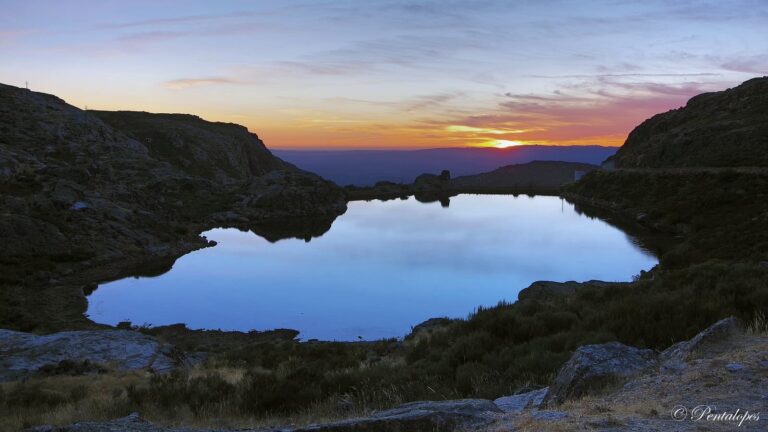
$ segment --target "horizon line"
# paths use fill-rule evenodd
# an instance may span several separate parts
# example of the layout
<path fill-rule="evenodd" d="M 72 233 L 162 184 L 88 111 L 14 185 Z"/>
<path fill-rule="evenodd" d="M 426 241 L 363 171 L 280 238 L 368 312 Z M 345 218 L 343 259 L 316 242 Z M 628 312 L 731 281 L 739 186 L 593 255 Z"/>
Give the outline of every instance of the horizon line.
<path fill-rule="evenodd" d="M 499 151 L 503 152 L 526 147 L 541 147 L 562 148 L 585 147 L 613 148 L 618 149 L 624 144 L 616 146 L 601 144 L 565 144 L 561 145 L 553 144 L 528 144 L 506 147 L 480 146 L 469 146 L 433 147 L 423 147 L 419 148 L 407 147 L 322 147 L 313 146 L 311 147 L 285 146 L 270 146 L 265 144 L 268 150 L 291 151 L 315 151 L 322 152 L 326 151 L 330 152 L 353 151 L 401 151 L 406 152 L 430 150 L 454 150 L 463 149 L 461 150 L 476 149 Z"/>

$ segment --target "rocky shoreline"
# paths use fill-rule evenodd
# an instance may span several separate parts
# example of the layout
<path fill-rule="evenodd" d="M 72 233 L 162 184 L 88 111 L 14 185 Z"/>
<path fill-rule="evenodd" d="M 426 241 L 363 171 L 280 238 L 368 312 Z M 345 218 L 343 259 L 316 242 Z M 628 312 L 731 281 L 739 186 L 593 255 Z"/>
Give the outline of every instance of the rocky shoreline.
<path fill-rule="evenodd" d="M 273 157 L 258 137 L 239 125 L 208 122 L 191 115 L 83 111 L 54 96 L 0 84 L 0 233 L 6 245 L 0 252 L 0 286 L 4 290 L 0 302 L 0 328 L 41 331 L 99 327 L 83 316 L 86 304 L 84 295 L 102 282 L 131 275 L 163 272 L 181 255 L 211 245 L 198 234 L 214 227 L 251 229 L 274 241 L 287 237 L 305 238 L 321 234 L 335 217 L 347 210 L 344 192 L 335 185 Z"/>

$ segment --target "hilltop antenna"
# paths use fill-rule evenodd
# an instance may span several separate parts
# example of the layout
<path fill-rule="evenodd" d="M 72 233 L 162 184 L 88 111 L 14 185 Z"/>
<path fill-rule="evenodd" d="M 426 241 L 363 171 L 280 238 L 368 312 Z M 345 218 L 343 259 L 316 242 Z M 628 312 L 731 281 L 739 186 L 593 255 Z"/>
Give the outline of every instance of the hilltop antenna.
<path fill-rule="evenodd" d="M 25 87 L 28 91 L 29 89 L 28 81 L 25 81 Z"/>

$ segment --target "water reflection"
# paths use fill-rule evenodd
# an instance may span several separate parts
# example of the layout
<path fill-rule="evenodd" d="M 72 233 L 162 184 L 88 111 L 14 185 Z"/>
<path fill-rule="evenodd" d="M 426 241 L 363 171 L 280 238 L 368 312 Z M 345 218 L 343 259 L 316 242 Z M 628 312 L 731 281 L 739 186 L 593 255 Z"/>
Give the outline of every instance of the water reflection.
<path fill-rule="evenodd" d="M 491 306 L 501 300 L 516 301 L 517 293 L 535 280 L 586 280 L 629 281 L 632 276 L 655 265 L 656 258 L 634 245 L 622 231 L 600 220 L 576 213 L 574 206 L 557 197 L 481 195 L 462 195 L 451 198 L 449 209 L 439 202 L 424 204 L 414 199 L 349 203 L 348 211 L 334 222 L 331 230 L 308 243 L 296 238 L 269 243 L 282 237 L 273 229 L 259 232 L 268 238 L 232 229 L 215 229 L 204 234 L 219 245 L 179 258 L 170 272 L 155 278 L 128 278 L 103 285 L 89 297 L 89 316 L 97 322 L 114 324 L 125 319 L 157 325 L 185 322 L 192 328 L 250 329 L 295 328 L 306 338 L 348 340 L 403 336 L 411 326 L 434 316 L 464 317 L 479 305 Z"/>

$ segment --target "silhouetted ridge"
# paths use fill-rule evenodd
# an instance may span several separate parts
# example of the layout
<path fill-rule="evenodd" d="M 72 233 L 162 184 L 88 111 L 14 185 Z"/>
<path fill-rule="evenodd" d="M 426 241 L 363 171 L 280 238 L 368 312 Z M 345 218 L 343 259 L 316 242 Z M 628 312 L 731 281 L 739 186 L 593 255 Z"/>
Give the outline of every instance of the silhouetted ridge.
<path fill-rule="evenodd" d="M 750 79 L 739 86 L 724 91 L 700 94 L 690 99 L 685 107 L 658 114 L 643 122 L 630 133 L 625 143 L 614 156 L 607 160 L 620 168 L 722 167 L 768 166 L 768 77 Z"/>

